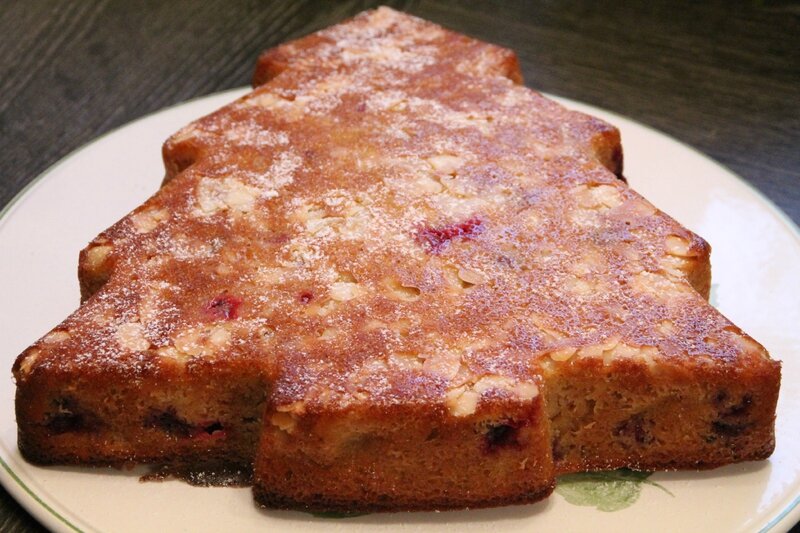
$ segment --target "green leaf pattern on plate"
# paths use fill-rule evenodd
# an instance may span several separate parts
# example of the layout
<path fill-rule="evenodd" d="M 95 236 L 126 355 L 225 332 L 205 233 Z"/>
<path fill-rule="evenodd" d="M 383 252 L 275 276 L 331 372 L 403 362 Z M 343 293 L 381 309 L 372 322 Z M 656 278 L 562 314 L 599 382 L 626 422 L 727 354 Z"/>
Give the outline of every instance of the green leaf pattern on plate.
<path fill-rule="evenodd" d="M 566 499 L 570 504 L 585 506 L 594 506 L 599 510 L 608 512 L 617 511 L 628 507 L 637 501 L 644 484 L 650 485 L 658 488 L 672 496 L 672 493 L 660 485 L 647 479 L 652 473 L 622 469 L 614 471 L 579 473 L 562 475 L 558 479 L 556 492 Z"/>

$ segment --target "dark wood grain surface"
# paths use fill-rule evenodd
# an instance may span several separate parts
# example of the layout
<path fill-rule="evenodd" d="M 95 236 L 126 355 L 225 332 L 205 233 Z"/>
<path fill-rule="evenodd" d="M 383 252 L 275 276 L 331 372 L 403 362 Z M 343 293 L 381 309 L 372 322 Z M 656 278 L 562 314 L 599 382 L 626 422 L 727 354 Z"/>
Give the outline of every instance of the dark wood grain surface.
<path fill-rule="evenodd" d="M 528 86 L 613 110 L 665 132 L 711 156 L 758 188 L 798 223 L 800 217 L 800 3 L 780 0 L 749 2 L 683 2 L 505 1 L 457 2 L 421 1 L 383 2 L 463 32 L 518 50 Z M 0 206 L 5 205 L 31 180 L 62 157 L 101 134 L 148 113 L 191 98 L 248 84 L 257 53 L 270 46 L 326 26 L 378 3 L 359 1 L 240 2 L 213 0 L 201 2 L 0 0 Z M 40 531 L 41 527 L 0 488 L 0 532 Z M 6 376 L 3 386 L 14 386 Z"/>

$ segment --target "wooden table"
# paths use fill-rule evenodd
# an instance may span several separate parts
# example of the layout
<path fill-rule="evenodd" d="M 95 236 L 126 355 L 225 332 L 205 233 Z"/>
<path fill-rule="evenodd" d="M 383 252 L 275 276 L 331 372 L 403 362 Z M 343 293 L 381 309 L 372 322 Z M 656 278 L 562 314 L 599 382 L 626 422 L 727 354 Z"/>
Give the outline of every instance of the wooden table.
<path fill-rule="evenodd" d="M 528 86 L 615 111 L 663 131 L 711 156 L 761 190 L 799 224 L 800 218 L 800 4 L 786 0 L 763 0 L 746 3 L 618 2 L 566 1 L 562 2 L 497 1 L 474 2 L 413 1 L 385 3 L 480 38 L 517 49 Z M 188 99 L 247 84 L 258 53 L 267 47 L 332 24 L 376 3 L 311 1 L 239 2 L 220 0 L 167 2 L 8 0 L 0 7 L 0 207 L 10 201 L 27 183 L 64 156 L 99 135 L 143 115 Z M 37 531 L 43 529 L 0 487 L 0 532 Z"/>

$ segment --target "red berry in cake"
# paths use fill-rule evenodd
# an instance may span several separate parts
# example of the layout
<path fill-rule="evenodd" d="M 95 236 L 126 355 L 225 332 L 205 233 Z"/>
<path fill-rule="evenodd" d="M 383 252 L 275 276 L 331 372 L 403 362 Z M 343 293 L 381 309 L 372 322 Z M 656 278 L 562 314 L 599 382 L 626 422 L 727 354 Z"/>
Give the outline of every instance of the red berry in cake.
<path fill-rule="evenodd" d="M 428 249 L 432 253 L 437 254 L 444 250 L 453 239 L 470 239 L 481 234 L 485 230 L 485 226 L 482 220 L 477 217 L 473 217 L 465 221 L 457 224 L 452 224 L 437 228 L 433 227 L 423 227 L 418 230 L 416 237 L 417 241 Z"/>
<path fill-rule="evenodd" d="M 309 291 L 303 291 L 299 296 L 298 298 L 301 304 L 308 304 L 309 302 L 313 300 L 313 295 L 314 294 Z"/>
<path fill-rule="evenodd" d="M 489 427 L 484 437 L 485 449 L 486 452 L 494 452 L 503 448 L 519 446 L 519 427 L 515 424 L 507 423 L 495 425 Z"/>
<path fill-rule="evenodd" d="M 225 429 L 221 423 L 217 421 L 213 421 L 200 424 L 194 431 L 193 438 L 201 440 L 224 438 L 227 434 Z"/>
<path fill-rule="evenodd" d="M 243 303 L 241 299 L 224 292 L 210 301 L 206 306 L 204 310 L 209 317 L 218 320 L 231 320 L 237 318 L 238 314 L 238 308 Z"/>

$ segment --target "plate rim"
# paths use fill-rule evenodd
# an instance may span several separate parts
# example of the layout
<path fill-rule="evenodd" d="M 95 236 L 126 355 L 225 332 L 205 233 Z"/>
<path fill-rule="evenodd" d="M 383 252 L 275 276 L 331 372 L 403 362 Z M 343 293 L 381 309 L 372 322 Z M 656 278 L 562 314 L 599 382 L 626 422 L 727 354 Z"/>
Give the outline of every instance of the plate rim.
<path fill-rule="evenodd" d="M 250 87 L 242 86 L 190 98 L 147 113 L 113 128 L 91 139 L 75 148 L 36 176 L 11 198 L 0 210 L 0 230 L 4 227 L 13 213 L 30 194 L 63 165 L 101 141 L 127 128 L 160 114 L 207 99 L 229 97 L 233 100 L 247 93 Z M 781 222 L 800 246 L 800 227 L 778 205 L 752 184 L 720 162 L 691 145 L 669 134 L 640 121 L 607 109 L 563 96 L 542 92 L 546 96 L 571 109 L 585 107 L 588 113 L 599 111 L 614 120 L 619 119 L 658 134 L 722 170 L 726 175 L 745 187 L 764 207 Z M 83 532 L 84 530 L 65 517 L 50 505 L 22 480 L 0 452 L 0 483 L 16 501 L 41 524 L 54 531 Z M 800 493 L 787 504 L 760 529 L 759 533 L 774 531 L 786 532 L 800 521 Z"/>

